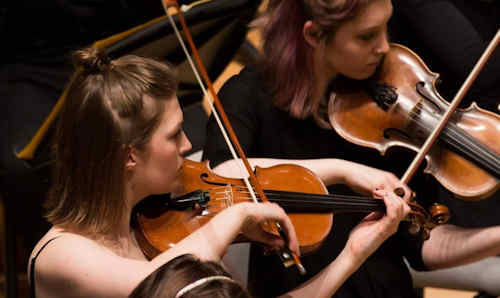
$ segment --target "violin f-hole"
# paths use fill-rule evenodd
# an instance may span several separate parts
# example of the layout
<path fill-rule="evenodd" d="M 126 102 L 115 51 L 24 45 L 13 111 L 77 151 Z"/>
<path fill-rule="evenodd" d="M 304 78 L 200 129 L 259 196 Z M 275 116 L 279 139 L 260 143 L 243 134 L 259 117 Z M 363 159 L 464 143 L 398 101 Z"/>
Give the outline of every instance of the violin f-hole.
<path fill-rule="evenodd" d="M 200 175 L 200 180 L 205 183 L 210 185 L 221 186 L 226 186 L 226 184 L 218 182 L 216 182 L 208 180 L 209 176 L 207 173 L 203 173 L 201 174 Z"/>
<path fill-rule="evenodd" d="M 434 109 L 440 113 L 443 111 L 440 105 L 437 103 L 440 101 L 435 99 L 433 93 L 429 90 L 428 89 L 425 83 L 426 82 L 421 81 L 417 82 L 415 87 L 418 94 L 420 95 L 430 103 L 433 105 Z"/>

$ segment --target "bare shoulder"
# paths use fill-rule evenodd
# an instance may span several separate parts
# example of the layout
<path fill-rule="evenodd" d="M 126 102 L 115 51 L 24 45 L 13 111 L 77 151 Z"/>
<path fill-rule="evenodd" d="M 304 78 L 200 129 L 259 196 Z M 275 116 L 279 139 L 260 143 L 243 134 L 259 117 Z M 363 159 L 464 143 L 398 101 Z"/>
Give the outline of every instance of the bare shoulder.
<path fill-rule="evenodd" d="M 54 297 L 55 292 L 60 297 L 76 296 L 81 297 L 123 297 L 128 295 L 142 277 L 142 274 L 134 274 L 130 272 L 142 272 L 147 262 L 132 260 L 119 256 L 92 240 L 77 234 L 64 232 L 56 229 L 48 232 L 35 247 L 30 260 L 43 248 L 36 259 L 35 272 L 35 288 L 37 292 L 37 297 Z M 44 247 L 43 246 L 52 239 L 54 239 Z"/>
<path fill-rule="evenodd" d="M 86 265 L 91 258 L 97 258 L 96 262 L 103 258 L 103 250 L 98 244 L 91 240 L 80 235 L 66 232 L 53 228 L 39 241 L 32 252 L 30 259 L 30 269 L 34 257 L 36 257 L 35 266 L 35 283 L 37 295 L 42 297 L 51 295 L 44 295 L 58 291 L 62 294 L 65 291 L 75 287 L 81 287 L 80 282 L 81 275 L 92 273 Z M 58 289 L 61 284 L 69 285 L 64 289 Z"/>
<path fill-rule="evenodd" d="M 92 240 L 77 234 L 66 232 L 53 228 L 39 241 L 33 250 L 30 257 L 30 262 L 36 255 L 37 257 L 36 264 L 37 272 L 54 269 L 58 269 L 59 266 L 66 270 L 71 265 L 77 265 L 79 260 L 85 259 L 86 260 L 91 256 L 104 254 L 104 248 Z"/>
<path fill-rule="evenodd" d="M 51 253 L 46 253 L 56 249 L 74 245 L 77 244 L 87 246 L 97 246 L 96 242 L 77 234 L 68 232 L 57 228 L 52 228 L 42 237 L 36 245 L 31 254 L 30 259 L 31 259 L 38 254 L 42 255 L 46 255 Z"/>

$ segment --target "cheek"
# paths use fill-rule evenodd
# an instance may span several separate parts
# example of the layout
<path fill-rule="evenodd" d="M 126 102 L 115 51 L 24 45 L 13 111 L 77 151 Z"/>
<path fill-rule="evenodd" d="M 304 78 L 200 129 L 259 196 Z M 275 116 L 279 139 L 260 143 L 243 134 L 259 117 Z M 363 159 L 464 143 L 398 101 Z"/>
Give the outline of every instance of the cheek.
<path fill-rule="evenodd" d="M 176 171 L 178 167 L 178 158 L 176 158 L 176 156 L 175 151 L 170 148 L 165 148 L 165 150 L 161 152 L 160 156 L 159 154 L 158 166 L 165 171 L 167 171 L 164 173 L 170 176 L 174 176 Z"/>
<path fill-rule="evenodd" d="M 337 73 L 348 76 L 352 73 L 357 69 L 358 60 L 355 55 L 351 52 L 345 49 L 340 50 L 332 51 L 330 55 L 329 64 Z"/>
<path fill-rule="evenodd" d="M 150 181 L 156 186 L 154 186 L 155 192 L 160 193 L 171 192 L 177 189 L 178 187 L 180 177 L 179 173 L 179 169 L 180 165 L 176 158 L 174 158 L 174 155 L 167 151 L 163 151 L 158 154 L 151 165 L 152 167 L 149 177 Z"/>
<path fill-rule="evenodd" d="M 151 158 L 150 165 L 154 171 L 156 175 L 160 175 L 164 177 L 169 176 L 175 176 L 174 172 L 177 167 L 177 160 L 175 156 L 175 150 L 167 143 L 163 142 L 159 142 L 155 144 L 154 143 L 151 152 L 151 156 L 154 158 Z"/>
<path fill-rule="evenodd" d="M 376 68 L 370 68 L 367 63 L 367 54 L 365 49 L 354 46 L 349 47 L 345 47 L 335 58 L 335 65 L 339 73 L 347 77 L 354 79 L 365 79 L 371 76 L 374 72 Z"/>

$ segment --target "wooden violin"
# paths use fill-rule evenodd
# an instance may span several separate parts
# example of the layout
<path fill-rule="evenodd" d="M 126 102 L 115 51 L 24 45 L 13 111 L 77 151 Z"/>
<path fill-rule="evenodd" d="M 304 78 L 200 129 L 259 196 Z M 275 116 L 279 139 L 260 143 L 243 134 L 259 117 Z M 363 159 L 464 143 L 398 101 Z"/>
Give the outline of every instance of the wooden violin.
<path fill-rule="evenodd" d="M 135 220 L 135 231 L 139 244 L 146 255 L 150 258 L 171 247 L 204 224 L 220 211 L 237 203 L 251 201 L 248 190 L 242 180 L 217 175 L 208 167 L 208 162 L 195 162 L 185 159 L 182 171 L 183 193 L 171 199 L 154 198 L 142 204 L 137 210 Z M 306 254 L 315 251 L 322 243 L 332 228 L 334 212 L 361 212 L 386 211 L 383 200 L 366 197 L 329 194 L 321 180 L 311 171 L 301 166 L 290 164 L 284 164 L 266 168 L 256 167 L 256 175 L 270 201 L 278 204 L 286 211 L 294 226 L 302 253 Z M 410 202 L 411 211 L 406 220 L 411 222 L 411 233 L 422 232 L 422 237 L 428 238 L 430 230 L 438 224 L 446 222 L 449 217 L 447 207 L 434 205 L 430 214 L 418 204 Z"/>
<path fill-rule="evenodd" d="M 330 123 L 337 133 L 347 140 L 356 144 L 378 149 L 383 155 L 390 146 L 401 146 L 418 151 L 449 105 L 437 92 L 435 84 L 439 75 L 430 71 L 421 59 L 409 49 L 397 44 L 392 44 L 375 76 L 362 84 L 364 88 L 359 88 L 359 84 L 352 87 L 347 84 L 332 96 L 329 102 L 329 117 Z M 500 168 L 500 115 L 479 108 L 474 103 L 467 110 L 458 109 L 438 136 L 438 140 L 426 155 L 427 165 L 425 172 L 431 174 L 446 188 L 465 200 L 479 200 L 499 190 Z"/>

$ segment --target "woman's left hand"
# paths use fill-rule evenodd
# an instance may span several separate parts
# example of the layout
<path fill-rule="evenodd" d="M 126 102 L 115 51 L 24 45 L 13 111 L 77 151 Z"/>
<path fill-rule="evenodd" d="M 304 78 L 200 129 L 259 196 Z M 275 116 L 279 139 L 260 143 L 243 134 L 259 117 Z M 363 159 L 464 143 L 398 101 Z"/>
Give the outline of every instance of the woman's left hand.
<path fill-rule="evenodd" d="M 354 259 L 361 263 L 370 255 L 389 237 L 397 231 L 400 221 L 406 217 L 410 211 L 410 208 L 406 202 L 399 197 L 392 193 L 384 191 L 375 191 L 375 197 L 383 199 L 386 206 L 386 213 L 376 212 L 370 214 L 351 231 L 346 247 L 347 251 L 352 255 Z"/>

